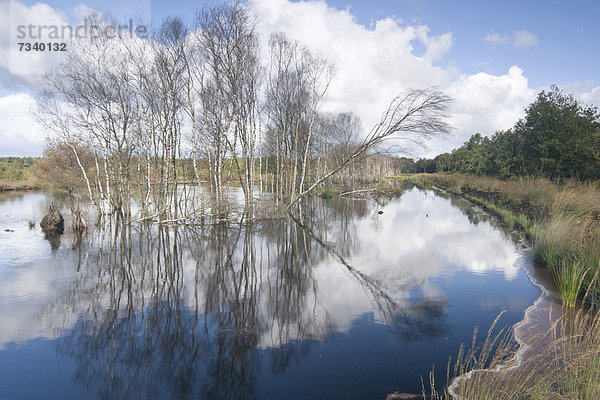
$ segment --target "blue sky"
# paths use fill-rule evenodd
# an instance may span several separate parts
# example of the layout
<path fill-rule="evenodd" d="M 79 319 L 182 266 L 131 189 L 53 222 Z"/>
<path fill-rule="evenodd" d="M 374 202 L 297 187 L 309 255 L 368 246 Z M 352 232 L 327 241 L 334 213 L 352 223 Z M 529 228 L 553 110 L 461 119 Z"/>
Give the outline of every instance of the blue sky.
<path fill-rule="evenodd" d="M 532 101 L 540 90 L 556 84 L 585 103 L 600 105 L 600 78 L 597 73 L 600 62 L 600 25 L 596 22 L 600 14 L 600 2 L 588 1 L 515 1 L 489 2 L 416 0 L 364 1 L 333 0 L 301 2 L 288 0 L 248 0 L 249 7 L 258 17 L 258 31 L 264 41 L 273 30 L 281 30 L 337 64 L 338 72 L 323 110 L 336 112 L 353 111 L 361 117 L 366 131 L 370 128 L 392 96 L 404 88 L 437 85 L 457 100 L 452 122 L 456 129 L 450 140 L 429 142 L 427 149 L 418 150 L 415 156 L 431 156 L 458 146 L 476 132 L 491 136 L 495 130 L 509 128 L 522 116 L 524 107 Z M 27 74 L 44 69 L 51 61 L 27 59 L 14 51 L 13 31 L 4 27 L 0 60 L 0 118 L 7 122 L 0 129 L 0 156 L 16 154 L 40 155 L 47 133 L 35 125 L 23 110 L 35 104 L 33 97 L 40 84 Z M 37 2 L 12 0 L 3 4 L 2 12 L 12 28 L 17 21 L 24 21 L 35 15 L 43 20 L 62 20 L 75 25 L 85 7 L 110 12 L 119 19 L 142 15 L 156 24 L 168 15 L 178 15 L 191 23 L 195 11 L 205 5 L 219 4 L 218 0 L 194 1 L 53 0 Z"/>
<path fill-rule="evenodd" d="M 554 84 L 565 84 L 575 81 L 597 80 L 600 60 L 600 25 L 598 21 L 600 14 L 600 1 L 558 1 L 552 0 L 543 2 L 506 0 L 502 1 L 443 1 L 409 0 L 356 2 L 352 3 L 345 0 L 329 0 L 329 4 L 339 8 L 349 6 L 362 24 L 390 15 L 395 15 L 407 22 L 417 21 L 428 26 L 435 33 L 452 32 L 454 37 L 453 49 L 447 54 L 447 59 L 455 63 L 464 73 L 475 73 L 481 70 L 495 74 L 505 71 L 512 65 L 517 65 L 525 71 L 532 86 L 537 87 Z M 492 44 L 482 39 L 490 33 L 507 34 L 520 30 L 526 30 L 538 37 L 536 46 L 518 48 L 505 44 Z"/>
<path fill-rule="evenodd" d="M 495 74 L 503 73 L 513 65 L 517 65 L 525 71 L 532 87 L 568 84 L 577 81 L 599 80 L 598 69 L 600 61 L 600 1 L 564 1 L 548 0 L 543 2 L 506 0 L 502 1 L 428 0 L 327 0 L 327 4 L 338 9 L 349 9 L 359 23 L 368 27 L 378 20 L 391 16 L 401 18 L 406 24 L 426 24 L 434 35 L 452 31 L 454 38 L 452 49 L 446 56 L 446 61 L 454 63 L 462 72 L 471 73 L 483 71 Z M 180 1 L 174 2 L 152 1 L 150 6 L 153 20 L 158 21 L 170 14 L 190 17 L 190 10 L 194 10 L 205 4 L 213 4 L 219 1 Z M 492 44 L 483 39 L 487 34 L 494 33 L 507 35 L 520 30 L 525 30 L 537 36 L 537 45 L 528 47 L 516 48 L 505 43 Z M 109 3 L 123 4 L 117 0 Z"/>

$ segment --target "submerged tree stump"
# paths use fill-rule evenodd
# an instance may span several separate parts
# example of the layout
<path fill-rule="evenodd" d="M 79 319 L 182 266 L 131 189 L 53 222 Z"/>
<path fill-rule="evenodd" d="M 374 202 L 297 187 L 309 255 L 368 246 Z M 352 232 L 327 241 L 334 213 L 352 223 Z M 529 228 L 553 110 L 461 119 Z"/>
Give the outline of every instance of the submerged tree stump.
<path fill-rule="evenodd" d="M 42 221 L 40 222 L 40 226 L 43 232 L 48 235 L 61 235 L 64 231 L 64 219 L 60 212 L 59 212 L 52 203 L 49 207 L 49 211 L 47 215 L 43 217 Z"/>
<path fill-rule="evenodd" d="M 72 230 L 77 234 L 81 234 L 87 230 L 87 225 L 86 220 L 82 214 L 79 204 L 77 206 L 71 205 L 72 221 Z"/>

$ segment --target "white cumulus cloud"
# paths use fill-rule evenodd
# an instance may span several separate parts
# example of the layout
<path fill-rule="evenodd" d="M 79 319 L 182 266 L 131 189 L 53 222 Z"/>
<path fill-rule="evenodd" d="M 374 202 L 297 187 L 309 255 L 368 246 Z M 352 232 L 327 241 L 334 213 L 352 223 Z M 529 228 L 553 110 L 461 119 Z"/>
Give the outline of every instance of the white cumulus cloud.
<path fill-rule="evenodd" d="M 451 73 L 433 63 L 450 50 L 452 43 L 452 34 L 448 32 L 440 35 L 431 35 L 428 26 L 401 25 L 398 19 L 386 18 L 375 22 L 372 29 L 359 24 L 348 10 L 338 10 L 321 1 L 301 2 L 290 2 L 286 0 L 250 0 L 250 7 L 257 15 L 262 43 L 266 43 L 271 32 L 280 31 L 297 40 L 335 64 L 337 72 L 330 87 L 325 108 L 331 112 L 353 111 L 360 116 L 366 129 L 370 129 L 379 119 L 383 111 L 394 97 L 406 89 L 414 87 L 443 86 L 451 81 Z M 414 55 L 414 46 L 417 42 L 425 46 L 426 52 L 420 56 Z"/>
<path fill-rule="evenodd" d="M 580 95 L 580 98 L 583 103 L 590 105 L 600 106 L 600 86 L 596 86 L 590 90 Z"/>
<path fill-rule="evenodd" d="M 524 108 L 535 99 L 536 91 L 530 88 L 522 70 L 516 66 L 512 66 L 506 74 L 498 76 L 481 72 L 473 75 L 464 75 L 450 85 L 446 92 L 455 99 L 455 103 L 452 115 L 452 122 L 458 133 L 445 142 L 433 142 L 428 155 L 434 155 L 440 152 L 448 151 L 461 145 L 473 134 L 478 132 L 489 137 L 496 131 L 511 128 L 518 119 L 524 117 Z"/>
<path fill-rule="evenodd" d="M 49 27 L 61 27 L 68 24 L 68 19 L 61 11 L 53 8 L 47 4 L 37 3 L 31 6 L 27 6 L 17 1 L 9 1 L 0 3 L 0 20 L 4 21 L 0 26 L 0 69 L 5 70 L 19 80 L 27 88 L 39 88 L 44 71 L 59 60 L 62 56 L 62 52 L 42 51 L 21 51 L 19 43 L 27 42 L 34 43 L 39 40 L 40 33 L 45 40 Z"/>
<path fill-rule="evenodd" d="M 524 107 L 535 98 L 535 91 L 530 88 L 522 70 L 514 65 L 506 74 L 498 76 L 484 73 L 469 75 L 457 75 L 451 66 L 435 63 L 451 50 L 453 39 L 452 33 L 448 32 L 438 35 L 431 35 L 429 27 L 422 25 L 403 25 L 399 19 L 386 18 L 376 22 L 371 29 L 359 24 L 348 10 L 338 10 L 328 6 L 324 1 L 304 1 L 292 3 L 286 0 L 252 0 L 249 4 L 258 17 L 260 34 L 266 36 L 273 31 L 283 31 L 291 37 L 300 41 L 314 51 L 324 55 L 337 65 L 337 74 L 330 88 L 325 108 L 330 111 L 353 111 L 360 116 L 366 129 L 372 128 L 391 99 L 405 89 L 439 86 L 455 99 L 451 122 L 455 130 L 447 140 L 437 139 L 428 143 L 428 148 L 419 155 L 432 156 L 459 146 L 476 132 L 491 136 L 496 130 L 511 128 L 523 114 Z M 415 54 L 415 46 L 417 42 L 425 46 L 426 50 L 422 55 Z M 500 34 L 495 40 L 504 40 Z"/>

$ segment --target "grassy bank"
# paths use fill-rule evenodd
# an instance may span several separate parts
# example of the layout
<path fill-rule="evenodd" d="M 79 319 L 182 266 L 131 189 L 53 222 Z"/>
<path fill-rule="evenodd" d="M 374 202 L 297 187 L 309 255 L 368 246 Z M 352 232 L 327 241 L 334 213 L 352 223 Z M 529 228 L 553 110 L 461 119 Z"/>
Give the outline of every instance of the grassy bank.
<path fill-rule="evenodd" d="M 473 372 L 470 379 L 461 381 L 456 392 L 464 399 L 600 399 L 600 314 L 597 310 L 600 288 L 598 284 L 600 265 L 600 183 L 571 180 L 559 183 L 539 178 L 524 178 L 506 181 L 485 177 L 437 174 L 418 174 L 395 179 L 410 180 L 424 187 L 436 186 L 468 199 L 486 209 L 509 227 L 521 230 L 533 243 L 536 264 L 552 270 L 564 307 L 564 313 L 547 332 L 536 333 L 540 336 L 532 341 L 543 346 L 524 358 L 520 367 L 496 373 Z M 491 369 L 505 362 L 516 351 L 509 331 L 507 335 L 489 336 L 478 346 L 475 339 L 469 349 L 461 348 L 457 358 L 448 369 L 448 379 L 476 370 Z M 436 392 L 434 385 L 428 390 L 432 399 L 450 399 L 448 391 Z M 573 309 L 579 299 L 593 306 Z"/>
<path fill-rule="evenodd" d="M 37 190 L 42 188 L 42 185 L 35 179 L 29 179 L 25 180 L 19 180 L 15 181 L 11 180 L 0 180 L 0 192 L 16 191 L 20 191 Z"/>

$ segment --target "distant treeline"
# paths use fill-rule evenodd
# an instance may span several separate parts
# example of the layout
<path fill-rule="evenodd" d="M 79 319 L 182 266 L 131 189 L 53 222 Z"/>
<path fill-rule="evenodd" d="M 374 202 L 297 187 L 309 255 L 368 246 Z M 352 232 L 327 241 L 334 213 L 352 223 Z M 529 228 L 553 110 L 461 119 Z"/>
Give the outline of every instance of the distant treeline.
<path fill-rule="evenodd" d="M 597 107 L 583 105 L 570 95 L 563 94 L 558 88 L 553 86 L 549 92 L 542 91 L 534 102 L 527 107 L 525 117 L 517 122 L 512 129 L 496 132 L 490 139 L 477 133 L 461 146 L 450 153 L 441 154 L 432 159 L 419 159 L 415 165 L 416 172 L 457 172 L 478 175 L 487 175 L 501 177 L 524 176 L 539 176 L 554 179 L 568 178 L 593 179 L 600 179 L 600 117 Z"/>
<path fill-rule="evenodd" d="M 0 157 L 0 183 L 26 181 L 48 188 L 62 190 L 85 189 L 85 181 L 81 174 L 79 165 L 72 149 L 62 141 L 50 141 L 44 152 L 43 157 Z M 327 184 L 344 188 L 351 188 L 353 184 L 376 181 L 383 176 L 412 173 L 416 171 L 414 159 L 384 154 L 374 154 L 369 157 L 355 163 L 329 180 Z M 209 182 L 208 159 L 196 159 L 197 169 L 193 167 L 194 162 L 193 158 L 181 156 L 177 165 L 177 177 L 182 182 L 191 182 L 199 179 L 203 182 Z M 93 176 L 104 173 L 101 162 L 97 168 L 93 152 L 84 146 L 77 146 L 77 153 L 82 166 Z M 255 163 L 257 170 L 260 165 L 269 167 L 262 170 L 267 174 L 275 173 L 275 164 L 274 156 L 256 157 Z M 244 167 L 243 163 L 235 163 L 233 159 L 229 158 L 224 160 L 225 167 L 231 168 L 233 174 L 237 174 L 239 167 Z M 135 174 L 139 159 L 134 157 L 128 173 Z M 153 169 L 152 178 L 155 182 L 157 172 Z M 161 161 L 152 159 L 152 164 Z M 236 185 L 235 179 L 231 184 Z"/>
<path fill-rule="evenodd" d="M 33 157 L 0 157 L 0 180 L 5 181 L 20 181 L 28 179 L 37 158 Z"/>

